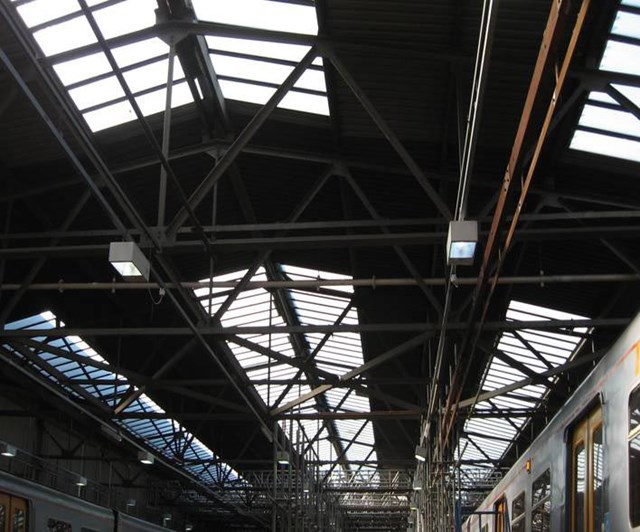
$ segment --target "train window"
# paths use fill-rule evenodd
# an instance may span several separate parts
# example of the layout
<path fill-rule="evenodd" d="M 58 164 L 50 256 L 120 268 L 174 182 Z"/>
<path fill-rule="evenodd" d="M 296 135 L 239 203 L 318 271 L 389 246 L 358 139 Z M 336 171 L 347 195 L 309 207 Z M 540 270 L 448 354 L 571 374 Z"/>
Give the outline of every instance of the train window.
<path fill-rule="evenodd" d="M 533 483 L 532 490 L 532 532 L 548 532 L 550 529 L 551 493 L 551 480 L 550 469 L 546 469 Z"/>
<path fill-rule="evenodd" d="M 640 526 L 640 387 L 632 392 L 629 402 L 629 431 L 628 435 L 629 455 L 629 502 L 631 526 L 634 527 Z"/>
<path fill-rule="evenodd" d="M 26 532 L 26 514 L 23 508 L 18 508 L 13 512 L 12 519 L 12 527 L 11 532 Z"/>
<path fill-rule="evenodd" d="M 72 525 L 63 521 L 57 519 L 49 518 L 47 522 L 47 532 L 72 532 Z"/>
<path fill-rule="evenodd" d="M 521 492 L 512 502 L 512 512 L 511 532 L 525 532 L 525 493 Z"/>

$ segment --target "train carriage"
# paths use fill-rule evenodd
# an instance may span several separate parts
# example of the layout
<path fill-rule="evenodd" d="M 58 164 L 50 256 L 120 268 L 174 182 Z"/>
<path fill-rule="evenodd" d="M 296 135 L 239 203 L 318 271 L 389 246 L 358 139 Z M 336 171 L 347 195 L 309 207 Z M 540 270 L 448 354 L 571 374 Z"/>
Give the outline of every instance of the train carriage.
<path fill-rule="evenodd" d="M 640 315 L 638 315 L 551 422 L 464 524 L 463 530 L 483 532 L 605 532 L 640 531 Z"/>
<path fill-rule="evenodd" d="M 143 532 L 168 531 L 164 527 L 143 521 L 111 509 L 103 507 L 6 473 L 0 471 L 0 532 Z"/>

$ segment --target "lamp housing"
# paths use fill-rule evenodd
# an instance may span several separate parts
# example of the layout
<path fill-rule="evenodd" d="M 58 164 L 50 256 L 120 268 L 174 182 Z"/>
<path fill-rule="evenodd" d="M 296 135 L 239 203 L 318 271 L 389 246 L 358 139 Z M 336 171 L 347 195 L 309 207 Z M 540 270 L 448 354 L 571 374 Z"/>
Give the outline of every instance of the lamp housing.
<path fill-rule="evenodd" d="M 129 241 L 125 242 L 111 242 L 109 250 L 109 260 L 112 265 L 126 281 L 148 281 L 150 274 L 150 262 L 140 249 L 135 242 Z"/>
<path fill-rule="evenodd" d="M 278 464 L 284 465 L 288 465 L 289 463 L 289 453 L 286 451 L 276 451 L 276 460 Z"/>
<path fill-rule="evenodd" d="M 84 487 L 87 486 L 87 478 L 83 476 L 78 476 L 75 482 L 76 486 L 80 487 Z"/>
<path fill-rule="evenodd" d="M 10 458 L 16 457 L 17 453 L 17 449 L 15 446 L 5 443 L 0 443 L 0 455 Z"/>
<path fill-rule="evenodd" d="M 414 491 L 418 491 L 422 490 L 422 484 L 418 478 L 414 478 L 412 487 Z"/>
<path fill-rule="evenodd" d="M 446 246 L 447 264 L 452 265 L 469 265 L 473 264 L 474 256 L 478 240 L 478 226 L 477 221 L 450 221 L 449 226 Z"/>
<path fill-rule="evenodd" d="M 149 465 L 153 464 L 155 460 L 154 456 L 150 453 L 146 451 L 139 451 L 138 454 L 138 459 L 142 464 Z"/>
<path fill-rule="evenodd" d="M 416 446 L 415 451 L 415 458 L 419 461 L 423 462 L 426 461 L 427 453 L 427 448 L 422 446 Z"/>

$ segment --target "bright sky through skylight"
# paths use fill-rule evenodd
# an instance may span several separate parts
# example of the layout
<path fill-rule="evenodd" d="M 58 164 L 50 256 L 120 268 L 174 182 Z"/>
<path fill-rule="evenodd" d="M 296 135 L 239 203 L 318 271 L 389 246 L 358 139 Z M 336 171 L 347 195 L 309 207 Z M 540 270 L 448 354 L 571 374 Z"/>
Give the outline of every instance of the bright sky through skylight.
<path fill-rule="evenodd" d="M 268 408 L 284 405 L 309 392 L 312 388 L 306 384 L 286 385 L 286 380 L 306 379 L 306 373 L 300 373 L 297 367 L 271 358 L 230 341 L 228 345 L 249 379 L 285 381 L 285 383 L 258 384 L 253 385 Z M 341 286 L 315 290 L 287 289 L 287 297 L 291 302 L 300 325 L 358 324 L 357 309 L 351 305 L 352 286 Z M 312 361 L 318 369 L 336 375 L 341 375 L 363 364 L 362 346 L 359 335 L 354 333 L 334 333 L 326 338 L 324 334 L 308 333 L 303 336 L 311 354 L 323 343 Z M 263 288 L 242 291 L 220 320 L 224 327 L 257 325 L 278 327 L 286 324 L 269 292 Z M 347 452 L 347 459 L 376 462 L 373 428 L 370 421 L 358 420 L 336 420 L 334 424 L 344 447 L 356 433 L 360 434 Z M 349 388 L 334 388 L 322 394 L 327 405 L 337 412 L 367 412 L 371 409 L 368 398 L 355 395 Z M 276 333 L 269 335 L 238 335 L 252 342 L 275 351 L 288 358 L 297 357 L 288 334 Z M 214 288 L 210 293 L 208 288 L 201 288 L 194 291 L 204 308 L 214 315 L 230 293 L 230 289 Z M 346 276 L 283 265 L 282 272 L 291 280 L 350 279 Z M 321 461 L 334 461 L 339 451 L 329 442 L 329 433 L 324 429 L 314 449 Z M 320 428 L 316 421 L 304 420 L 299 422 L 310 440 Z M 315 399 L 310 399 L 294 408 L 297 412 L 318 413 L 318 408 Z M 214 277 L 214 281 L 239 281 L 246 272 L 242 271 Z M 261 267 L 251 281 L 267 281 L 266 272 Z M 280 426 L 288 433 L 288 423 L 283 421 Z"/>
<path fill-rule="evenodd" d="M 574 328 L 555 332 L 545 330 L 527 329 L 501 333 L 497 347 L 498 353 L 494 356 L 484 375 L 481 388 L 483 392 L 496 390 L 529 377 L 514 365 L 522 364 L 537 374 L 559 366 L 568 361 L 584 341 L 582 335 L 588 331 L 584 328 Z M 465 423 L 464 435 L 459 441 L 456 456 L 466 460 L 484 461 L 486 466 L 490 466 L 491 462 L 502 458 L 521 429 L 529 420 L 524 417 L 496 417 L 490 418 L 472 414 Z M 533 408 L 543 400 L 548 392 L 547 386 L 530 384 L 507 394 L 498 395 L 488 400 L 477 403 L 473 410 L 478 414 L 492 410 L 528 409 Z M 506 316 L 507 321 L 521 321 L 586 319 L 585 317 L 521 302 L 511 300 Z"/>
<path fill-rule="evenodd" d="M 80 401 L 94 398 L 113 408 L 132 391 L 132 386 L 125 376 L 110 370 L 110 363 L 78 336 L 69 336 L 61 338 L 33 338 L 33 341 L 43 344 L 41 349 L 7 344 L 3 346 L 24 365 L 36 371 Z M 124 409 L 121 416 L 112 421 L 136 438 L 140 438 L 159 455 L 163 455 L 168 460 L 179 465 L 204 482 L 217 487 L 225 477 L 230 482 L 239 479 L 238 474 L 228 465 L 218 460 L 214 452 L 176 420 L 167 415 L 146 419 L 139 415 L 144 413 L 167 414 L 148 394 L 142 394 Z M 42 313 L 6 325 L 6 329 L 46 329 L 65 326 L 64 322 L 57 322 L 56 316 L 48 310 Z M 203 467 L 203 461 L 210 461 L 216 459 L 217 467 Z M 73 382 L 78 380 L 91 379 L 91 384 Z M 32 356 L 28 359 L 20 349 L 30 351 Z M 175 441 L 178 433 L 182 435 L 182 441 Z M 135 414 L 131 418 L 126 414 Z M 69 357 L 64 356 L 68 351 Z"/>
<path fill-rule="evenodd" d="M 570 145 L 573 149 L 640 162 L 640 119 L 629 111 L 624 101 L 619 101 L 607 94 L 592 91 L 584 108 Z M 604 71 L 609 71 L 640 76 L 640 46 L 637 41 L 640 37 L 640 15 L 631 11 L 625 10 L 627 6 L 638 8 L 638 0 L 623 0 L 612 26 L 610 37 L 606 44 L 599 68 Z M 614 84 L 613 87 L 631 101 L 636 107 L 640 107 L 640 89 L 629 85 Z"/>
<path fill-rule="evenodd" d="M 264 104 L 307 52 L 310 47 L 282 43 L 206 36 L 214 69 L 220 77 L 220 84 L 225 98 L 260 104 Z M 92 130 L 97 131 L 135 119 L 135 114 L 103 53 L 93 53 L 89 56 L 56 63 L 53 67 Z M 247 27 L 309 35 L 317 35 L 316 11 L 314 7 L 270 0 L 195 0 L 194 5 L 197 16 L 202 20 Z M 34 0 L 18 6 L 18 11 L 47 58 L 95 43 L 97 39 L 77 0 Z M 164 111 L 166 94 L 168 45 L 156 37 L 111 49 L 120 68 L 125 68 L 125 78 L 144 116 Z M 155 23 L 156 0 L 122 0 L 116 3 L 94 0 L 87 2 L 105 39 L 110 39 L 152 27 Z M 321 57 L 315 59 L 313 67 L 307 70 L 278 107 L 328 116 L 329 111 Z M 173 107 L 191 103 L 194 97 L 187 85 L 178 59 L 175 64 Z"/>

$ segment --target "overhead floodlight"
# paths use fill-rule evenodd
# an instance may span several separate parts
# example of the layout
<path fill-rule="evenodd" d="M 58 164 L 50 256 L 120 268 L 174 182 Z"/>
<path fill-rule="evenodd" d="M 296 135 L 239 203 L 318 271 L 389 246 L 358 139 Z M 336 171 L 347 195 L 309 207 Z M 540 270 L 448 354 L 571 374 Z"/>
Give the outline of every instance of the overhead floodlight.
<path fill-rule="evenodd" d="M 132 498 L 131 498 L 127 500 L 126 505 L 128 507 L 135 507 L 136 505 L 136 499 Z"/>
<path fill-rule="evenodd" d="M 172 520 L 172 515 L 169 513 L 167 513 L 163 515 L 163 524 L 167 524 L 168 523 Z"/>
<path fill-rule="evenodd" d="M 475 251 L 478 240 L 478 226 L 476 221 L 450 221 L 449 226 L 446 248 L 447 258 L 447 264 L 452 265 L 471 265 L 473 262 Z"/>
<path fill-rule="evenodd" d="M 111 242 L 109 250 L 109 260 L 112 265 L 126 281 L 148 281 L 150 273 L 150 262 L 140 249 L 134 242 L 129 241 L 127 242 Z"/>
<path fill-rule="evenodd" d="M 422 446 L 416 446 L 415 451 L 415 458 L 420 461 L 422 462 L 426 461 L 427 453 L 427 448 Z"/>
<path fill-rule="evenodd" d="M 0 443 L 0 454 L 3 456 L 11 458 L 16 456 L 17 452 L 17 448 L 15 446 L 7 444 L 8 443 Z"/>
<path fill-rule="evenodd" d="M 422 485 L 419 479 L 418 478 L 414 478 L 413 483 L 413 490 L 417 491 L 422 490 Z"/>
<path fill-rule="evenodd" d="M 185 526 L 185 531 L 188 532 L 193 530 L 193 525 L 188 523 Z"/>
<path fill-rule="evenodd" d="M 87 478 L 83 476 L 78 476 L 75 482 L 76 486 L 83 487 L 87 486 Z"/>
<path fill-rule="evenodd" d="M 138 459 L 141 463 L 146 465 L 150 465 L 154 463 L 154 456 L 150 453 L 146 451 L 139 451 L 138 454 Z"/>
<path fill-rule="evenodd" d="M 276 460 L 278 464 L 284 465 L 288 465 L 289 463 L 289 453 L 286 451 L 277 451 L 276 454 Z"/>

